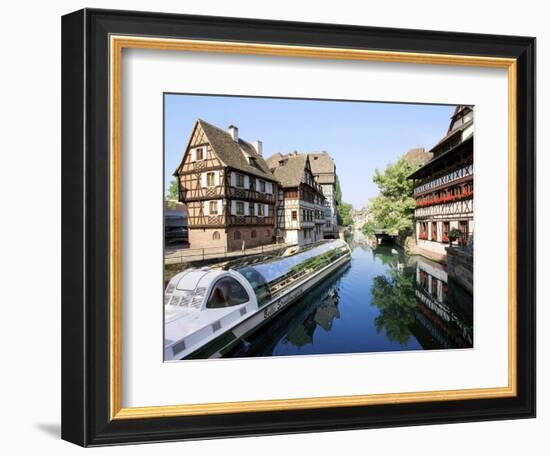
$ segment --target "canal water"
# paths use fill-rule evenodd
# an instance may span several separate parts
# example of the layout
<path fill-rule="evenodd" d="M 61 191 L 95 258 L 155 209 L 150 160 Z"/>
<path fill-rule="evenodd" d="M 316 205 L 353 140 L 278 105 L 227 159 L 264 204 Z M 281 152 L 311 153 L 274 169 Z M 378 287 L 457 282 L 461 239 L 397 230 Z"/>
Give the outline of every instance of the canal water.
<path fill-rule="evenodd" d="M 473 302 L 472 295 L 448 278 L 443 266 L 417 256 L 407 256 L 402 249 L 392 246 L 379 246 L 373 249 L 363 242 L 350 241 L 352 256 L 350 264 L 336 273 L 321 285 L 314 289 L 294 304 L 275 320 L 244 341 L 230 353 L 228 357 L 273 356 L 374 352 L 460 348 L 473 348 Z"/>

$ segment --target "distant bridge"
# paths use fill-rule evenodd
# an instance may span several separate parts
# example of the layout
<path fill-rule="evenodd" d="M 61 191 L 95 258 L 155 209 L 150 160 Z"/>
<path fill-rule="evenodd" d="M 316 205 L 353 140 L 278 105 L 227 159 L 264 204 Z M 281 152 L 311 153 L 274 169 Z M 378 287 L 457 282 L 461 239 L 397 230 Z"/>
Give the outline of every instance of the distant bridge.
<path fill-rule="evenodd" d="M 373 231 L 377 241 L 378 246 L 379 245 L 385 243 L 390 243 L 394 241 L 394 239 L 398 236 L 390 234 L 389 235 L 389 230 L 385 229 L 377 229 Z"/>

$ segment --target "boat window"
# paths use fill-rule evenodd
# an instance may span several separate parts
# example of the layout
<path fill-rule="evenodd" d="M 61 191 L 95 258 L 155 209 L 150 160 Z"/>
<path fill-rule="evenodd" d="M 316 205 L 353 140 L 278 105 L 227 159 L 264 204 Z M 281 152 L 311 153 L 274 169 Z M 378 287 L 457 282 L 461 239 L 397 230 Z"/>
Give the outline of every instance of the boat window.
<path fill-rule="evenodd" d="M 288 252 L 270 259 L 241 267 L 236 269 L 248 280 L 255 292 L 259 306 L 264 304 L 277 294 L 288 288 L 297 281 L 324 268 L 350 251 L 347 244 L 341 240 L 328 241 L 312 246 L 302 247 L 296 250 L 287 249 Z"/>
<path fill-rule="evenodd" d="M 249 297 L 243 286 L 236 280 L 230 277 L 225 277 L 216 282 L 207 302 L 206 307 L 209 308 L 221 308 L 233 306 L 245 303 L 249 301 Z"/>

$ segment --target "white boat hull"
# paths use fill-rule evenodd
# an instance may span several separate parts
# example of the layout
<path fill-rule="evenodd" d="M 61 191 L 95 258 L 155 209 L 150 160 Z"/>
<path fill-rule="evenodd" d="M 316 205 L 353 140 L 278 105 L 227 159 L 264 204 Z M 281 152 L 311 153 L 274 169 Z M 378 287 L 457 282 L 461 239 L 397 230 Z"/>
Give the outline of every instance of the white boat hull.
<path fill-rule="evenodd" d="M 313 288 L 335 271 L 349 262 L 351 258 L 351 254 L 347 253 L 336 261 L 298 283 L 245 319 L 237 323 L 231 328 L 197 348 L 181 359 L 196 358 L 204 359 L 207 358 L 219 358 L 223 356 L 238 344 L 245 337 L 256 331 L 269 321 L 286 309 L 309 290 Z"/>

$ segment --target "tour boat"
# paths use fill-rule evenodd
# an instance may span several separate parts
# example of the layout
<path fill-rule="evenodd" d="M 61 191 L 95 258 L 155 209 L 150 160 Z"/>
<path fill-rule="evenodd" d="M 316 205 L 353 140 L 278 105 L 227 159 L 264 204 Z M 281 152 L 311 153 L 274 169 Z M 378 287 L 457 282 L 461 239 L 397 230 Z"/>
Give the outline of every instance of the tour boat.
<path fill-rule="evenodd" d="M 219 358 L 226 354 L 243 339 L 277 316 L 286 308 L 332 273 L 350 261 L 351 251 L 347 243 L 341 240 L 332 240 L 301 247 L 289 248 L 277 255 L 246 258 L 220 268 L 212 267 L 192 268 L 175 275 L 169 282 L 165 291 L 165 304 L 164 357 L 166 361 L 190 358 Z"/>

